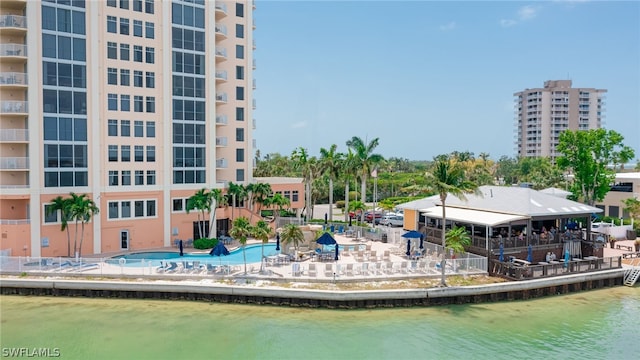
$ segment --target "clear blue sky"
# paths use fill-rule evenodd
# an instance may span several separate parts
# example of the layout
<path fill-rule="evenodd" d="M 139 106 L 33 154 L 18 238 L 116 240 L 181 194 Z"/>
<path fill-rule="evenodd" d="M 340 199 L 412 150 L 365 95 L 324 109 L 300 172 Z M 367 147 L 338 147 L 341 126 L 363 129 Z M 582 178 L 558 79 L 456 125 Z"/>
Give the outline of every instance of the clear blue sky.
<path fill-rule="evenodd" d="M 300 145 L 318 157 L 320 148 L 336 144 L 339 151 L 346 152 L 345 142 L 354 135 L 364 139 L 381 138 L 377 152 L 386 157 L 399 157 L 414 160 L 429 160 L 436 155 L 455 151 L 488 152 L 494 160 L 503 155 L 514 157 L 514 93 L 523 89 L 541 87 L 546 80 L 572 79 L 574 87 L 607 88 L 605 128 L 619 131 L 640 158 L 640 2 L 554 1 L 541 2 L 489 1 L 283 1 L 257 0 L 255 18 L 257 100 L 255 137 L 261 154 L 276 153 L 288 155 Z"/>

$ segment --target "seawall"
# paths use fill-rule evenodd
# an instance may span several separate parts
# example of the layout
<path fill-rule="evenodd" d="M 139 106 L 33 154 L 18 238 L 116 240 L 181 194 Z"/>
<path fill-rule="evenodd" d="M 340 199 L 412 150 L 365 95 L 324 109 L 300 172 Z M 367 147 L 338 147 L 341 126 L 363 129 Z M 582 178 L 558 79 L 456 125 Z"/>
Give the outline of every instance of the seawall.
<path fill-rule="evenodd" d="M 319 308 L 357 309 L 362 308 L 424 306 L 522 300 L 622 285 L 624 273 L 624 269 L 609 270 L 523 281 L 473 286 L 414 289 L 375 290 L 359 291 L 336 291 L 245 286 L 183 281 L 169 282 L 93 280 L 71 279 L 54 279 L 0 278 L 0 294 L 8 295 L 91 297 L 183 300 Z"/>

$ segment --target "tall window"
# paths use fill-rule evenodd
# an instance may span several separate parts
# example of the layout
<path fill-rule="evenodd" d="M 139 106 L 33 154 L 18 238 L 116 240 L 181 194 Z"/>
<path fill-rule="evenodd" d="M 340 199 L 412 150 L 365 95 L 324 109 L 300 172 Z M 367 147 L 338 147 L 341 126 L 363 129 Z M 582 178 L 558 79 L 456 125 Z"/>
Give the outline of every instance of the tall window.
<path fill-rule="evenodd" d="M 129 35 L 129 19 L 125 18 L 120 18 L 120 34 L 123 35 Z"/>
<path fill-rule="evenodd" d="M 129 61 L 130 57 L 130 48 L 129 44 L 120 44 L 120 59 L 122 60 Z"/>
<path fill-rule="evenodd" d="M 236 37 L 239 38 L 244 38 L 244 25 L 240 24 L 236 24 Z"/>
<path fill-rule="evenodd" d="M 126 137 L 130 137 L 130 121 L 128 120 L 121 120 L 121 136 Z"/>
<path fill-rule="evenodd" d="M 113 85 L 117 85 L 117 69 L 115 68 L 108 68 L 108 84 Z"/>
<path fill-rule="evenodd" d="M 244 17 L 244 4 L 242 3 L 236 3 L 236 16 L 239 17 Z"/>
<path fill-rule="evenodd" d="M 239 59 L 244 59 L 244 46 L 242 45 L 236 45 L 236 58 Z"/>
<path fill-rule="evenodd" d="M 107 31 L 110 33 L 117 33 L 117 18 L 114 16 L 107 16 Z M 44 20 L 44 15 L 43 18 Z"/>
<path fill-rule="evenodd" d="M 120 69 L 120 85 L 123 86 L 130 86 L 130 70 L 126 69 Z"/>
<path fill-rule="evenodd" d="M 133 35 L 136 37 L 142 37 L 143 35 L 143 29 L 142 24 L 143 24 L 141 20 L 133 20 Z"/>

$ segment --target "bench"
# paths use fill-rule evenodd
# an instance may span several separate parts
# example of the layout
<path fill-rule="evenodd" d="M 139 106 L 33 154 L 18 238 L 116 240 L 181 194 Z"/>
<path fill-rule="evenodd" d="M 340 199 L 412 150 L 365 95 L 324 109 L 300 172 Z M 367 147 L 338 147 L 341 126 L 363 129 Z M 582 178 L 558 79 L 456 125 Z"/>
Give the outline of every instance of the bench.
<path fill-rule="evenodd" d="M 616 248 L 621 250 L 624 249 L 627 251 L 632 251 L 633 249 L 633 247 L 629 245 L 616 245 Z"/>

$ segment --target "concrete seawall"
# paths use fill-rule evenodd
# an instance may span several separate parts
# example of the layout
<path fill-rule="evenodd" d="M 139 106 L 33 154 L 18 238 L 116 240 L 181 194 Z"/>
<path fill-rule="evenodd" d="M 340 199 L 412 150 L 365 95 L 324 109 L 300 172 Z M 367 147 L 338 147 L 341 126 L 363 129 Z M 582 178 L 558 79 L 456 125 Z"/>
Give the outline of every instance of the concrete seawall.
<path fill-rule="evenodd" d="M 529 299 L 533 298 L 622 285 L 624 269 L 615 269 L 603 271 L 524 281 L 472 286 L 420 289 L 407 289 L 352 291 L 335 291 L 243 286 L 184 281 L 180 282 L 142 282 L 101 280 L 4 278 L 0 279 L 0 294 L 5 295 L 26 295 L 158 299 L 205 301 L 229 303 L 259 304 L 304 307 L 343 308 L 347 309 L 362 308 L 422 306 L 492 302 Z"/>

